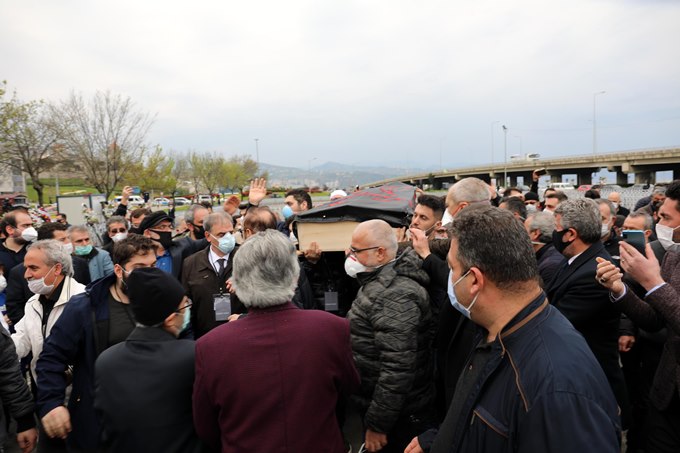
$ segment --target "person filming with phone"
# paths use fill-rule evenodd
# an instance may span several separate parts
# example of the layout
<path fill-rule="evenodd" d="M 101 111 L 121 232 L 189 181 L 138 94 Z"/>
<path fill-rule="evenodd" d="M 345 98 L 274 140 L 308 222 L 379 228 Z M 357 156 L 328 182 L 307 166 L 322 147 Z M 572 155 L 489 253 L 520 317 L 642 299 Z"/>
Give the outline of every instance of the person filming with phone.
<path fill-rule="evenodd" d="M 610 291 L 610 298 L 615 305 L 641 328 L 651 331 L 659 330 L 664 325 L 668 327 L 668 335 L 649 395 L 651 404 L 647 422 L 647 452 L 680 451 L 680 399 L 678 395 L 680 388 L 680 180 L 676 180 L 668 186 L 665 199 L 659 211 L 659 221 L 655 228 L 658 239 L 666 252 L 661 263 L 657 259 L 651 246 L 647 243 L 644 256 L 632 245 L 623 240 L 620 246 L 620 269 L 609 261 L 599 258 L 596 276 L 597 281 Z M 641 299 L 622 280 L 624 272 L 647 291 Z"/>

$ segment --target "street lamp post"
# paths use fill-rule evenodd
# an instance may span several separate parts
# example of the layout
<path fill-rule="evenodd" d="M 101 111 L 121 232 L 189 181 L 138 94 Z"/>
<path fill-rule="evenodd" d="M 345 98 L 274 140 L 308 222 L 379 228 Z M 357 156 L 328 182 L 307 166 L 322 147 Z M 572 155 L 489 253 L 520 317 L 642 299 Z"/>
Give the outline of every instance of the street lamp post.
<path fill-rule="evenodd" d="M 495 121 L 491 123 L 491 163 L 493 167 L 494 161 L 494 125 L 500 123 L 500 121 Z"/>
<path fill-rule="evenodd" d="M 592 143 L 593 150 L 593 154 L 597 154 L 597 137 L 596 116 L 596 97 L 599 95 L 604 94 L 607 92 L 605 91 L 601 91 L 593 94 L 593 145 Z"/>
<path fill-rule="evenodd" d="M 502 127 L 504 132 L 504 176 L 503 187 L 505 188 L 507 184 L 507 128 L 504 124 Z"/>

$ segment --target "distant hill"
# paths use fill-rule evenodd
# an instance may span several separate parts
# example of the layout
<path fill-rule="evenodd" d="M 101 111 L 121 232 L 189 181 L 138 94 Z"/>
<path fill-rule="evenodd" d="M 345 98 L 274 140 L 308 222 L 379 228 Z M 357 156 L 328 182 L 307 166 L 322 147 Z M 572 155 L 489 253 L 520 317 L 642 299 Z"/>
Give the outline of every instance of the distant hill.
<path fill-rule="evenodd" d="M 308 170 L 297 168 L 272 165 L 264 163 L 260 163 L 261 170 L 269 173 L 269 184 L 273 186 L 297 187 L 304 186 L 321 186 L 325 185 L 331 188 L 342 188 L 349 189 L 355 186 L 379 180 L 410 174 L 429 171 L 421 168 L 402 168 L 359 166 L 330 162 L 313 167 Z"/>

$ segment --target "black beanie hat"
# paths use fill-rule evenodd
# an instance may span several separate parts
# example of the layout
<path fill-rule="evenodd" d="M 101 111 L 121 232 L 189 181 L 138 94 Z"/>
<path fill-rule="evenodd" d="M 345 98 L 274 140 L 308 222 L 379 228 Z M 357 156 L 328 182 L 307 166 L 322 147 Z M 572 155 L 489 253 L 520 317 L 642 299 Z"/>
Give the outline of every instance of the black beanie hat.
<path fill-rule="evenodd" d="M 533 192 L 528 192 L 524 194 L 524 199 L 525 201 L 530 200 L 539 201 L 539 199 L 538 194 L 537 194 Z"/>
<path fill-rule="evenodd" d="M 185 294 L 183 286 L 171 275 L 158 268 L 148 267 L 134 269 L 127 279 L 128 293 L 133 314 L 137 322 L 146 326 L 153 326 L 161 323 L 172 313 L 176 311 Z"/>
<path fill-rule="evenodd" d="M 157 225 L 161 222 L 165 220 L 172 222 L 173 219 L 164 211 L 156 211 L 144 217 L 138 228 L 139 234 L 143 234 L 144 230 L 151 229 Z"/>

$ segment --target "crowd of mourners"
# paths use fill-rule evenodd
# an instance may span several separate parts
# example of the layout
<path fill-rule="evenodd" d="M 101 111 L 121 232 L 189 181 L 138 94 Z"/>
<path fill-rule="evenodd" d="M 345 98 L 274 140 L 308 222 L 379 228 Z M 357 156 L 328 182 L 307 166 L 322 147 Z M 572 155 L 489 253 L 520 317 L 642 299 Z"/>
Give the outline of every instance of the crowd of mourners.
<path fill-rule="evenodd" d="M 247 203 L 231 196 L 223 205 L 193 204 L 179 220 L 173 210 L 127 209 L 132 188 L 126 187 L 101 239 L 83 225 L 70 225 L 65 214 L 39 225 L 25 208 L 10 210 L 0 220 L 0 305 L 4 305 L 0 351 L 0 451 L 79 452 L 387 452 L 639 452 L 680 452 L 680 180 L 658 187 L 634 206 L 623 206 L 616 191 L 603 198 L 594 190 L 581 199 L 550 188 L 539 196 L 537 171 L 530 191 L 508 188 L 502 192 L 472 176 L 454 183 L 443 198 L 418 191 L 409 227 L 400 229 L 374 217 L 358 223 L 344 252 L 324 251 L 315 243 L 299 251 L 296 218 L 314 207 L 305 190 L 288 191 L 281 215 L 265 206 L 266 180 L 253 180 Z M 330 195 L 335 202 L 348 194 L 337 190 Z M 360 420 L 360 432 L 353 430 L 352 418 Z"/>

